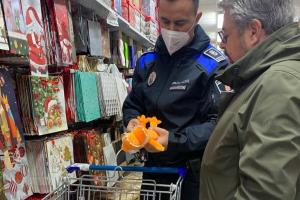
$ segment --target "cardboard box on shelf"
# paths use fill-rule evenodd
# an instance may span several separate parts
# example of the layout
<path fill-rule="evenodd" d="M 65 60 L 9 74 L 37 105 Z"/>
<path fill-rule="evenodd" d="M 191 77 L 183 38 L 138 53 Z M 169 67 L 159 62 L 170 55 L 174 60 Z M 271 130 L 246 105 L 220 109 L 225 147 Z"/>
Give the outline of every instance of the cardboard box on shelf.
<path fill-rule="evenodd" d="M 156 10 L 156 0 L 142 0 L 142 4 L 141 9 L 147 16 L 150 16 L 154 18 L 155 20 L 156 13 L 155 8 Z"/>
<path fill-rule="evenodd" d="M 122 0 L 122 17 L 127 21 L 129 21 L 129 4 L 127 0 Z"/>
<path fill-rule="evenodd" d="M 158 36 L 158 22 L 155 20 L 156 19 L 150 16 L 146 16 L 145 19 L 146 22 L 145 27 L 145 35 L 148 37 L 150 41 L 155 42 Z"/>
<path fill-rule="evenodd" d="M 135 12 L 135 24 L 134 28 L 138 31 L 141 32 L 141 12 L 140 11 L 136 9 Z"/>
<path fill-rule="evenodd" d="M 136 9 L 134 5 L 130 3 L 129 4 L 129 22 L 132 27 L 135 27 L 136 23 L 136 16 L 135 12 L 136 14 Z"/>
<path fill-rule="evenodd" d="M 146 35 L 146 17 L 142 11 L 141 12 L 141 26 L 140 24 L 141 28 L 141 34 Z"/>
<path fill-rule="evenodd" d="M 112 0 L 112 9 L 116 11 L 121 17 L 122 14 L 122 0 Z"/>

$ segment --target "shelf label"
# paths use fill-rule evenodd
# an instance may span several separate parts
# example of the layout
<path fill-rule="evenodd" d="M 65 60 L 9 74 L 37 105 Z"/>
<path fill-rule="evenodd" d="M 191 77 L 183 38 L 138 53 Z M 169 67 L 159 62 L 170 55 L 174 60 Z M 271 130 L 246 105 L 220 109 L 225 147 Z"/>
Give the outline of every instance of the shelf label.
<path fill-rule="evenodd" d="M 119 27 L 118 18 L 118 14 L 114 12 L 109 12 L 109 13 L 106 20 L 107 21 L 107 25 L 108 24 L 115 27 Z"/>

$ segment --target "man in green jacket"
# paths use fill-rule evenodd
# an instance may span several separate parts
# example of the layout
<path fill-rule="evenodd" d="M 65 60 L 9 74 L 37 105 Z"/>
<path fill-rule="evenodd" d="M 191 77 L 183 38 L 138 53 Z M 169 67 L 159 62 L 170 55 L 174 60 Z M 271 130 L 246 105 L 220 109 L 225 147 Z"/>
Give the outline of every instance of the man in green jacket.
<path fill-rule="evenodd" d="M 220 34 L 222 41 L 221 46 L 225 51 L 233 64 L 226 69 L 217 79 L 233 89 L 223 94 L 219 119 L 218 123 L 207 145 L 201 166 L 201 185 L 200 190 L 201 200 L 300 200 L 300 28 L 300 24 L 293 22 L 294 16 L 293 0 L 223 0 L 219 5 L 225 11 L 223 29 Z"/>

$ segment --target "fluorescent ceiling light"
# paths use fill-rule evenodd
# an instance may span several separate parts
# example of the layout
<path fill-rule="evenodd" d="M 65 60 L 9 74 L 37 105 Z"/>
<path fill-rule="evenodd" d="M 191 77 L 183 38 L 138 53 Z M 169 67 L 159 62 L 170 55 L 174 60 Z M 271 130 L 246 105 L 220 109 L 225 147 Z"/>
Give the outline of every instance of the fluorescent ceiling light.
<path fill-rule="evenodd" d="M 217 24 L 217 13 L 215 12 L 206 12 L 205 14 L 204 12 L 200 20 L 200 24 L 204 26 L 213 26 Z"/>
<path fill-rule="evenodd" d="M 218 14 L 217 19 L 217 27 L 218 29 L 222 29 L 223 25 L 224 18 L 224 14 Z"/>

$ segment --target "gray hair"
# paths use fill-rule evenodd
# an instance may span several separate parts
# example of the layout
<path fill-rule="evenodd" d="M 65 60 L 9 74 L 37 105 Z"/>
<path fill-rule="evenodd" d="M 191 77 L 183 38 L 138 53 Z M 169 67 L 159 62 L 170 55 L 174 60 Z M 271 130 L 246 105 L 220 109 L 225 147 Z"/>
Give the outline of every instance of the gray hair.
<path fill-rule="evenodd" d="M 240 29 L 244 29 L 253 19 L 259 20 L 262 24 L 263 28 L 268 35 L 274 32 L 287 24 L 293 22 L 294 17 L 295 13 L 294 4 L 293 0 L 224 0 L 219 3 L 219 7 L 225 10 L 229 9 L 231 15 L 236 24 Z"/>

